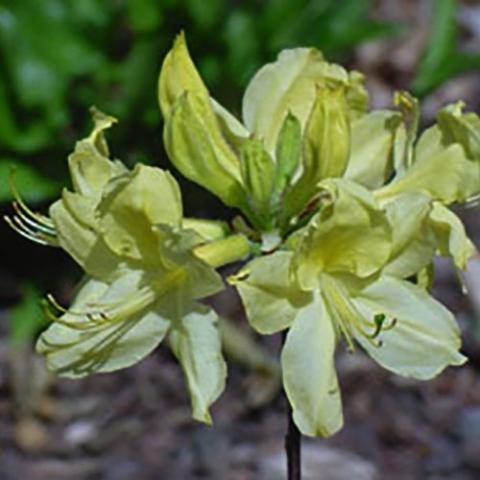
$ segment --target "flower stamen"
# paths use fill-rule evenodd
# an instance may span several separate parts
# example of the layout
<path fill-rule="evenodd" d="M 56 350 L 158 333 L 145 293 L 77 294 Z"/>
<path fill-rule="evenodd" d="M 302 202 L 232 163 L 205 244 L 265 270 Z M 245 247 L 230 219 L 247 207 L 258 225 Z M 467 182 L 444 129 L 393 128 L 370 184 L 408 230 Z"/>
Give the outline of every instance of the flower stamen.
<path fill-rule="evenodd" d="M 11 192 L 15 200 L 11 202 L 16 214 L 12 216 L 4 216 L 4 219 L 9 226 L 20 235 L 36 243 L 46 246 L 58 246 L 57 234 L 52 220 L 48 217 L 32 211 L 22 199 L 15 185 L 14 178 L 14 171 L 12 171 L 9 179 Z"/>

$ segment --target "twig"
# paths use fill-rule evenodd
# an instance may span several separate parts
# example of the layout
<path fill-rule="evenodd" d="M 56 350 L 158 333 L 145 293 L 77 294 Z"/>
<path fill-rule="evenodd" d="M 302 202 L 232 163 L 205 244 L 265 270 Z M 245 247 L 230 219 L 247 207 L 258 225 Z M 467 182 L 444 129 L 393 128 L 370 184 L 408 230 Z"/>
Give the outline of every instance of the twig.
<path fill-rule="evenodd" d="M 287 407 L 287 423 L 288 421 L 287 433 L 285 437 L 285 448 L 287 456 L 287 480 L 301 480 L 301 435 L 293 419 L 292 409 L 288 400 L 286 397 Z M 285 343 L 286 334 L 283 334 L 283 343 Z"/>

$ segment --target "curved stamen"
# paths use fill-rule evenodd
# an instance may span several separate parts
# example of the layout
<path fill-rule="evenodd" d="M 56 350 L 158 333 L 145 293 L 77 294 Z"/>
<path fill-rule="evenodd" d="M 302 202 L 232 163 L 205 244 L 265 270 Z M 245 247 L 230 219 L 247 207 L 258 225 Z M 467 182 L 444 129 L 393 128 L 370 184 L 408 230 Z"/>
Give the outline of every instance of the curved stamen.
<path fill-rule="evenodd" d="M 10 173 L 9 178 L 9 186 L 13 196 L 20 209 L 32 218 L 36 220 L 40 223 L 55 230 L 54 224 L 50 218 L 36 212 L 33 212 L 23 200 L 20 195 L 15 183 L 15 169 L 13 168 Z"/>
<path fill-rule="evenodd" d="M 353 330 L 355 330 L 371 344 L 376 347 L 381 347 L 384 343 L 376 338 L 383 328 L 384 316 L 378 316 L 376 321 L 369 321 L 362 315 L 351 301 L 344 287 L 332 278 L 325 276 L 322 280 L 322 285 L 325 294 L 324 296 L 331 305 L 330 309 L 335 315 L 339 329 L 346 339 L 350 350 L 354 349 L 353 340 Z M 373 334 L 368 332 L 367 328 L 369 329 L 373 326 L 374 328 Z M 380 330 L 378 326 L 380 323 Z"/>
<path fill-rule="evenodd" d="M 54 246 L 58 246 L 58 242 L 56 237 L 56 233 L 47 232 L 43 226 L 37 225 L 29 219 L 24 216 L 19 216 L 15 215 L 11 217 L 5 215 L 3 218 L 10 227 L 19 234 L 32 241 L 45 245 Z"/>
<path fill-rule="evenodd" d="M 33 217 L 22 209 L 17 201 L 13 201 L 12 205 L 18 216 L 26 223 L 32 227 L 48 235 L 52 236 L 56 236 L 56 231 L 54 227 L 46 223 L 44 219 L 48 217 L 41 216 L 38 213 L 37 217 Z"/>
<path fill-rule="evenodd" d="M 474 195 L 470 197 L 463 203 L 459 204 L 459 206 L 460 206 L 467 209 L 475 208 L 479 206 L 480 206 L 480 193 Z"/>
<path fill-rule="evenodd" d="M 86 318 L 89 322 L 80 322 L 82 321 L 74 322 L 66 321 L 63 319 L 50 312 L 49 318 L 58 323 L 62 323 L 68 326 L 72 325 L 72 328 L 81 329 L 92 328 L 103 324 L 111 320 L 104 312 L 98 311 L 88 312 L 90 311 L 81 311 L 73 309 L 68 309 L 64 307 L 57 301 L 53 295 L 49 293 L 46 295 L 46 299 L 49 306 L 58 311 L 63 315 L 67 314 L 73 316 Z"/>
<path fill-rule="evenodd" d="M 382 313 L 378 314 L 374 315 L 375 330 L 369 334 L 365 335 L 373 339 L 377 338 L 380 333 L 383 332 L 388 331 L 394 328 L 397 323 L 397 319 L 393 318 L 389 324 L 385 326 L 386 315 Z"/>
<path fill-rule="evenodd" d="M 17 233 L 27 239 L 34 242 L 45 246 L 49 246 L 50 244 L 49 242 L 36 236 L 32 236 L 32 235 L 24 231 L 16 225 L 15 224 L 9 217 L 5 215 L 4 218 L 3 216 L 5 222 Z"/>
<path fill-rule="evenodd" d="M 14 198 L 12 205 L 16 214 L 12 216 L 4 216 L 4 219 L 9 226 L 20 235 L 36 243 L 46 246 L 58 246 L 57 234 L 53 223 L 51 219 L 38 213 L 32 211 L 22 199 L 16 187 L 14 179 L 15 170 L 12 170 L 9 177 L 10 189 Z"/>

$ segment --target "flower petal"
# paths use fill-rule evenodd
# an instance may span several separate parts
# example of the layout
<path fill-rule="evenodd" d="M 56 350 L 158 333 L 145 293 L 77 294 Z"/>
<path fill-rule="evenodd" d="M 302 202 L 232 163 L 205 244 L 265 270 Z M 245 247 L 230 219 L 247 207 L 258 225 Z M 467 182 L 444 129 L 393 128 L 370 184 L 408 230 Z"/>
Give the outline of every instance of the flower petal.
<path fill-rule="evenodd" d="M 385 208 L 392 227 L 392 250 L 388 265 L 384 268 L 384 273 L 402 279 L 416 274 L 431 262 L 436 250 L 436 240 L 428 223 L 428 219 L 431 209 L 432 202 L 430 197 L 422 192 L 403 192 L 386 204 Z"/>
<path fill-rule="evenodd" d="M 189 54 L 184 34 L 182 31 L 177 37 L 172 48 L 166 56 L 163 63 L 159 78 L 158 91 L 159 103 L 165 120 L 167 120 L 176 102 L 185 91 L 196 92 L 204 96 L 208 96 L 208 92 Z"/>
<path fill-rule="evenodd" d="M 318 188 L 330 197 L 306 228 L 303 236 L 298 243 L 292 265 L 302 288 L 309 290 L 316 288 L 320 272 L 332 273 L 341 272 L 354 274 L 361 277 L 372 275 L 384 266 L 390 255 L 391 249 L 391 229 L 385 214 L 376 203 L 371 193 L 359 185 L 346 180 L 330 180 L 321 183 Z"/>
<path fill-rule="evenodd" d="M 145 262 L 152 265 L 158 263 L 158 242 L 156 234 L 151 230 L 154 224 L 164 224 L 179 228 L 181 222 L 182 214 L 181 194 L 177 183 L 169 173 L 158 168 L 139 165 L 130 173 L 118 178 L 110 183 L 98 208 L 99 220 L 103 237 L 109 248 L 118 255 Z"/>
<path fill-rule="evenodd" d="M 383 110 L 372 112 L 363 116 L 351 123 L 351 139 L 350 156 L 347 169 L 344 176 L 359 183 L 368 188 L 380 188 L 391 175 L 393 170 L 393 150 L 396 131 L 400 124 L 401 117 L 398 112 Z"/>
<path fill-rule="evenodd" d="M 92 109 L 92 114 L 95 125 L 93 131 L 88 137 L 76 143 L 74 152 L 68 157 L 68 163 L 73 185 L 75 191 L 83 195 L 99 195 L 102 189 L 109 180 L 115 176 L 126 172 L 126 167 L 118 161 L 112 161 L 108 158 L 109 154 L 109 150 L 103 134 L 104 130 L 108 129 L 116 122 L 115 118 L 104 114 L 96 109 Z"/>
<path fill-rule="evenodd" d="M 111 277 L 118 265 L 119 258 L 105 245 L 98 232 L 98 225 L 94 215 L 96 200 L 92 197 L 84 196 L 64 190 L 61 198 L 51 205 L 49 213 L 55 227 L 59 244 L 84 270 L 87 274 L 106 281 Z"/>
<path fill-rule="evenodd" d="M 449 105 L 440 110 L 437 115 L 438 125 L 444 137 L 444 141 L 449 143 L 454 142 L 460 143 L 463 147 L 466 153 L 468 158 L 476 162 L 480 161 L 480 117 L 474 112 L 463 113 L 464 103 L 459 101 L 455 104 Z"/>
<path fill-rule="evenodd" d="M 430 222 L 433 230 L 436 236 L 439 250 L 442 255 L 450 256 L 453 260 L 458 268 L 465 269 L 467 260 L 476 253 L 476 248 L 466 234 L 465 228 L 461 220 L 451 210 L 436 201 L 430 214 Z"/>
<path fill-rule="evenodd" d="M 165 124 L 164 137 L 165 147 L 170 159 L 175 166 L 184 176 L 208 189 L 229 206 L 241 206 L 244 201 L 244 195 L 239 160 L 236 154 L 225 138 L 218 122 L 213 112 L 209 98 L 187 91 L 176 103 L 170 115 Z"/>
<path fill-rule="evenodd" d="M 320 294 L 315 293 L 313 301 L 298 311 L 298 315 L 288 333 L 281 357 L 284 385 L 286 393 L 293 410 L 293 418 L 302 433 L 309 436 L 329 436 L 338 431 L 342 426 L 343 422 L 341 398 L 334 365 L 334 354 L 336 343 L 334 327 Z"/>
<path fill-rule="evenodd" d="M 479 176 L 480 172 L 477 164 L 467 159 L 463 149 L 459 144 L 454 144 L 427 158 L 416 157 L 415 163 L 403 173 L 399 175 L 390 183 L 375 193 L 379 199 L 386 199 L 391 198 L 405 191 L 420 191 L 428 194 L 434 199 L 449 204 L 455 202 L 462 202 L 468 199 L 478 188 L 480 180 Z"/>
<path fill-rule="evenodd" d="M 241 279 L 233 281 L 242 299 L 250 325 L 261 334 L 272 334 L 289 327 L 295 318 L 298 310 L 310 300 L 310 295 L 299 290 L 292 281 L 289 274 L 290 264 L 292 253 L 283 251 L 255 259 L 246 266 L 243 271 L 248 273 L 248 278 L 242 279 L 242 272 L 237 276 Z"/>
<path fill-rule="evenodd" d="M 40 336 L 36 347 L 38 352 L 46 356 L 48 368 L 65 377 L 76 378 L 99 372 L 109 372 L 128 367 L 138 362 L 151 352 L 163 339 L 171 322 L 155 311 L 148 309 L 137 311 L 123 319 L 112 321 L 102 318 L 92 319 L 86 312 L 94 311 L 93 304 L 112 306 L 123 303 L 127 296 L 136 295 L 142 276 L 138 271 L 123 276 L 110 285 L 92 279 L 87 281 L 80 290 L 69 312 L 63 315 L 59 321 L 54 323 Z"/>
<path fill-rule="evenodd" d="M 375 346 L 360 334 L 356 337 L 359 342 L 380 365 L 398 374 L 419 379 L 431 379 L 449 365 L 462 365 L 467 359 L 459 352 L 460 344 L 460 333 L 454 317 L 445 307 L 435 300 L 423 289 L 409 282 L 382 275 L 379 280 L 354 296 L 351 300 L 366 319 L 373 319 L 376 314 L 384 314 L 389 319 L 396 318 L 396 324 L 391 329 L 381 332 L 377 339 L 382 341 L 382 346 Z"/>
<path fill-rule="evenodd" d="M 282 51 L 275 62 L 263 66 L 252 79 L 245 92 L 242 108 L 244 122 L 248 130 L 264 139 L 267 151 L 273 158 L 278 134 L 283 124 L 285 116 L 289 112 L 299 119 L 304 127 L 314 102 L 316 94 L 316 85 L 331 80 L 348 84 L 352 84 L 348 92 L 349 104 L 351 99 L 352 107 L 358 108 L 363 102 L 363 97 L 360 93 L 365 92 L 362 77 L 356 76 L 351 77 L 342 67 L 325 62 L 321 52 L 315 49 L 303 48 L 296 48 Z"/>
<path fill-rule="evenodd" d="M 192 403 L 193 417 L 198 420 L 209 424 L 213 423 L 208 409 L 224 390 L 226 374 L 226 366 L 223 359 L 220 333 L 218 327 L 218 318 L 216 314 L 211 308 L 198 304 L 192 304 L 192 307 L 177 320 L 173 322 L 169 337 L 170 347 L 182 366 L 187 380 Z"/>
<path fill-rule="evenodd" d="M 339 83 L 316 87 L 316 98 L 305 127 L 304 140 L 303 174 L 308 176 L 311 183 L 316 184 L 320 181 L 327 178 L 333 178 L 342 176 L 346 168 L 350 150 L 350 131 L 347 107 L 345 86 Z"/>

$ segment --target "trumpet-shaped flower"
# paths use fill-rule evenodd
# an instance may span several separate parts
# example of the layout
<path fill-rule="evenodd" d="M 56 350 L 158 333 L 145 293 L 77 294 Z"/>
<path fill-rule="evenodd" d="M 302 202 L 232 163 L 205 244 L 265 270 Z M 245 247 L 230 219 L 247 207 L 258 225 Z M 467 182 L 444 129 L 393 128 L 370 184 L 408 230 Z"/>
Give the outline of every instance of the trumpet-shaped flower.
<path fill-rule="evenodd" d="M 325 194 L 319 211 L 304 230 L 293 236 L 288 246 L 292 249 L 280 251 L 254 260 L 233 279 L 243 300 L 250 323 L 259 333 L 268 334 L 289 328 L 282 354 L 282 366 L 284 386 L 293 409 L 294 421 L 305 435 L 331 435 L 342 426 L 341 398 L 334 366 L 334 351 L 341 336 L 353 350 L 355 340 L 382 366 L 398 374 L 421 379 L 431 378 L 449 365 L 461 365 L 466 359 L 458 351 L 460 346 L 459 331 L 452 314 L 420 287 L 384 272 L 392 256 L 392 236 L 394 232 L 387 216 L 370 192 L 356 184 L 343 180 L 321 182 L 320 188 Z"/>
<path fill-rule="evenodd" d="M 214 264 L 230 259 L 232 242 L 227 239 L 227 245 L 211 245 L 206 241 L 223 237 L 223 227 L 211 222 L 183 219 L 180 189 L 170 174 L 157 168 L 138 165 L 130 172 L 121 162 L 110 160 L 103 132 L 115 119 L 94 111 L 95 125 L 91 135 L 78 143 L 69 160 L 73 191 L 64 190 L 61 197 L 50 208 L 49 217 L 40 217 L 24 205 L 17 210 L 37 227 L 32 239 L 61 247 L 74 258 L 87 274 L 71 307 L 65 310 L 50 294 L 46 312 L 53 323 L 38 339 L 37 350 L 46 356 L 48 367 L 62 376 L 75 378 L 98 372 L 107 372 L 130 366 L 145 357 L 168 335 L 170 348 L 183 367 L 192 399 L 193 415 L 198 420 L 210 422 L 209 407 L 224 388 L 225 369 L 215 311 L 196 301 L 224 289 L 222 279 L 206 261 Z"/>
<path fill-rule="evenodd" d="M 368 97 L 363 85 L 363 77 L 357 72 L 349 73 L 339 66 L 327 63 L 318 50 L 301 48 L 282 51 L 276 62 L 266 65 L 257 72 L 246 89 L 242 105 L 243 124 L 212 99 L 189 55 L 184 36 L 180 35 L 165 60 L 159 80 L 159 101 L 165 120 L 164 140 L 171 160 L 186 176 L 208 188 L 226 203 L 241 208 L 256 229 L 264 233 L 275 232 L 283 239 L 306 223 L 318 206 L 318 183 L 325 179 L 341 177 L 352 180 L 372 190 L 394 224 L 417 203 L 423 216 L 416 213 L 405 226 L 395 225 L 395 246 L 389 272 L 402 278 L 419 273 L 430 263 L 441 237 L 450 234 L 465 241 L 445 242 L 457 251 L 442 247 L 439 251 L 453 257 L 458 267 L 465 268 L 465 260 L 475 251 L 460 222 L 447 207 L 452 203 L 472 202 L 480 192 L 480 145 L 477 133 L 480 122 L 475 114 L 463 114 L 461 103 L 439 111 L 437 125 L 426 130 L 417 141 L 418 107 L 416 100 L 405 92 L 398 92 L 394 100 L 399 109 L 367 112 Z"/>

